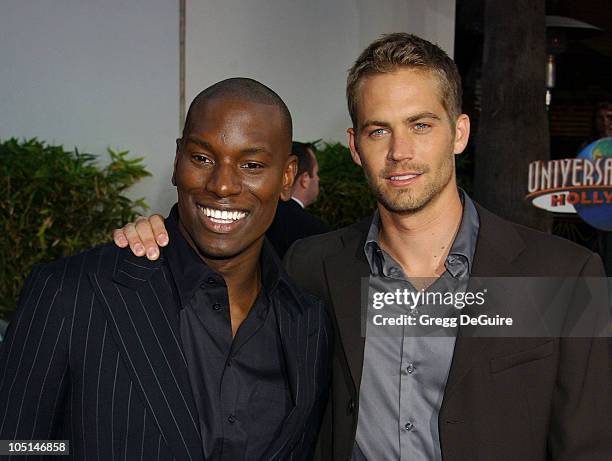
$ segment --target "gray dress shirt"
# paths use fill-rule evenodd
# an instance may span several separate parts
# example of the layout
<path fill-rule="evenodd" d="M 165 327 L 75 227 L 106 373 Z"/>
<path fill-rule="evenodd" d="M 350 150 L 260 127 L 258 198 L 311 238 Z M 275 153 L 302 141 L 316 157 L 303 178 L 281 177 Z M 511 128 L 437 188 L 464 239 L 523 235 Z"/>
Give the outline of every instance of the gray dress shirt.
<path fill-rule="evenodd" d="M 411 326 L 375 327 L 367 320 L 363 368 L 359 399 L 359 413 L 353 461 L 406 460 L 441 460 L 438 423 L 438 416 L 453 355 L 456 329 L 439 327 L 416 330 Z M 465 291 L 468 281 L 478 234 L 479 220 L 476 208 L 470 198 L 460 189 L 463 206 L 462 222 L 445 263 L 446 271 L 427 288 L 427 292 L 450 292 Z M 379 214 L 375 212 L 364 249 L 370 268 L 368 285 L 369 299 L 377 292 L 394 292 L 398 289 L 416 292 L 396 261 L 380 248 L 378 241 L 380 222 Z M 422 305 L 411 311 L 406 305 L 389 305 L 372 313 L 372 303 L 368 303 L 368 320 L 375 314 L 383 313 L 388 317 L 410 312 L 416 316 L 422 313 L 447 316 L 449 312 L 433 312 L 438 306 Z"/>

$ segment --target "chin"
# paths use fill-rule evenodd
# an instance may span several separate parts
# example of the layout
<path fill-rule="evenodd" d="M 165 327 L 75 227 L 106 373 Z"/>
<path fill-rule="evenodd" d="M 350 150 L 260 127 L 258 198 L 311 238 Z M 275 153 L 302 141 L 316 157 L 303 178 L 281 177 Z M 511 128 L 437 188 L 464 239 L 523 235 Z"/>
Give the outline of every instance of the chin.
<path fill-rule="evenodd" d="M 222 241 L 216 241 L 212 239 L 207 239 L 204 241 L 195 241 L 198 252 L 201 256 L 208 259 L 227 260 L 237 257 L 246 252 L 256 244 L 258 240 L 252 241 L 248 243 L 242 242 L 224 240 Z"/>

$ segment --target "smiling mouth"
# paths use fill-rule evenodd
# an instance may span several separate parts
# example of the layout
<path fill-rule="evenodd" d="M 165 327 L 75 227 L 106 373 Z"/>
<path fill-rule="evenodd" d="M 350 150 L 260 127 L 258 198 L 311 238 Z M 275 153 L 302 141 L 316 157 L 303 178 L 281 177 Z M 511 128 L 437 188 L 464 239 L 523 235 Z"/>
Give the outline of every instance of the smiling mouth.
<path fill-rule="evenodd" d="M 216 224 L 232 224 L 242 220 L 246 217 L 249 213 L 242 210 L 232 209 L 223 209 L 223 210 L 196 204 L 198 210 L 208 218 L 210 219 L 210 221 Z"/>
<path fill-rule="evenodd" d="M 417 173 L 413 173 L 415 174 L 407 174 L 390 176 L 388 180 L 395 181 L 405 181 L 413 179 L 421 175 Z"/>

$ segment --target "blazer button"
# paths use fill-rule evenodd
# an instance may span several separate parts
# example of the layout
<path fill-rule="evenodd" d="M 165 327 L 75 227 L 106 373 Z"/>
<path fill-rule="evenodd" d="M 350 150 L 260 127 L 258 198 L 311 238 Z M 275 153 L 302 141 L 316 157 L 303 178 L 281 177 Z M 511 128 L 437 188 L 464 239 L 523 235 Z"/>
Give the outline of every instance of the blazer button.
<path fill-rule="evenodd" d="M 347 408 L 348 414 L 352 414 L 354 412 L 355 408 L 355 403 L 354 399 L 351 398 L 348 403 Z"/>

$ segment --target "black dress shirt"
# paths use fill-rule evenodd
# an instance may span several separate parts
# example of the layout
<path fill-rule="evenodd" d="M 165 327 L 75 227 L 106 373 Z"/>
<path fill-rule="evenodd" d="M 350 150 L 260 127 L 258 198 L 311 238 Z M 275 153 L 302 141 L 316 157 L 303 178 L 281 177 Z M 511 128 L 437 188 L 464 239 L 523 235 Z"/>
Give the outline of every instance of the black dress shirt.
<path fill-rule="evenodd" d="M 208 267 L 184 238 L 178 226 L 178 214 L 175 207 L 166 221 L 171 243 L 164 252 L 168 259 L 169 275 L 175 283 L 177 302 L 180 307 L 180 337 L 188 366 L 188 372 L 197 409 L 204 452 L 207 460 L 258 460 L 279 433 L 282 424 L 293 405 L 288 383 L 277 319 L 271 303 L 281 302 L 278 285 L 286 282 L 279 260 L 268 242 L 264 244 L 261 257 L 262 288 L 246 318 L 232 338 L 228 291 L 223 277 Z"/>

